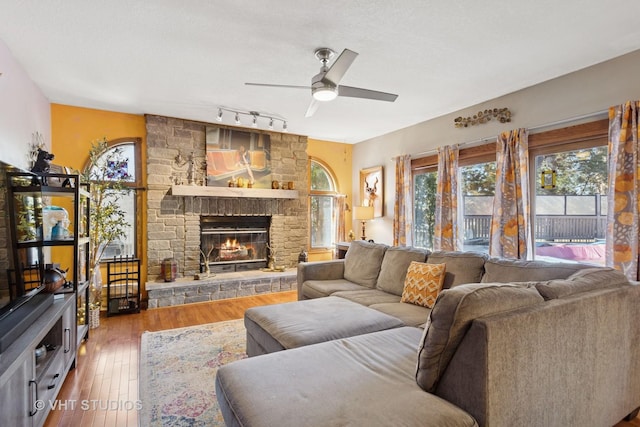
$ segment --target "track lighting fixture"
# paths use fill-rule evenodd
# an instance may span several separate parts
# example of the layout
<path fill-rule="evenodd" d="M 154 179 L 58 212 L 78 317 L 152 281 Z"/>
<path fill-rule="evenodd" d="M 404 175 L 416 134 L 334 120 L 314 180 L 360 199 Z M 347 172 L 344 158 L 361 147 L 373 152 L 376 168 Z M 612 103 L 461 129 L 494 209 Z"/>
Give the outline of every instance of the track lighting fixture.
<path fill-rule="evenodd" d="M 218 112 L 216 118 L 217 122 L 222 122 L 224 112 L 228 112 L 234 114 L 236 125 L 241 125 L 242 123 L 240 119 L 241 116 L 251 116 L 251 127 L 257 128 L 263 118 L 268 120 L 268 130 L 274 130 L 274 122 L 278 121 L 282 123 L 282 132 L 288 132 L 286 120 L 284 118 L 268 114 L 257 112 L 259 111 L 246 111 L 238 110 L 222 107 L 218 107 Z"/>

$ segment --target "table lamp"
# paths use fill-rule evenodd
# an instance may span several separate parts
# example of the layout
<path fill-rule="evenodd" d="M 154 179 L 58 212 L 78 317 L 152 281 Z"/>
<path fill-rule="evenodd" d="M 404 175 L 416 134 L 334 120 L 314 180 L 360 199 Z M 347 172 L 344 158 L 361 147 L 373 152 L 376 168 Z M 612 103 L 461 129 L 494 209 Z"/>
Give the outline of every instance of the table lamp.
<path fill-rule="evenodd" d="M 354 206 L 354 219 L 362 221 L 362 234 L 361 239 L 366 241 L 365 224 L 366 221 L 374 218 L 374 210 L 373 206 Z"/>

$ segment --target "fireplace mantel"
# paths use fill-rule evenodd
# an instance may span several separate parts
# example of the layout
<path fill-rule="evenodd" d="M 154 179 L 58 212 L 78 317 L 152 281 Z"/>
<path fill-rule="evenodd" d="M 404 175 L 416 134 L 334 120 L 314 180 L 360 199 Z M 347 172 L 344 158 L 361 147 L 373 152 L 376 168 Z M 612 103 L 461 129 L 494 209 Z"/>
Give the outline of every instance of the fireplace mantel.
<path fill-rule="evenodd" d="M 175 196 L 219 197 L 236 198 L 257 198 L 280 199 L 297 199 L 299 195 L 297 190 L 268 189 L 258 188 L 219 187 L 198 186 L 184 185 L 171 185 L 171 194 Z"/>

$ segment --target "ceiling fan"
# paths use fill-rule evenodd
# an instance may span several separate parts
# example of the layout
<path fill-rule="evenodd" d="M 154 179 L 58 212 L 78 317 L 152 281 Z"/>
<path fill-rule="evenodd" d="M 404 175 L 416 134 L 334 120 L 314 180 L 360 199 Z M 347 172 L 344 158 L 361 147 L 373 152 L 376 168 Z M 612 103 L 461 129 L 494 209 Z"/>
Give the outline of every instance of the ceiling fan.
<path fill-rule="evenodd" d="M 312 99 L 310 104 L 306 112 L 305 117 L 311 117 L 316 111 L 320 102 L 330 101 L 334 99 L 338 96 L 360 98 L 383 101 L 394 102 L 399 95 L 349 86 L 339 85 L 339 83 L 351 65 L 359 54 L 346 48 L 342 52 L 329 68 L 328 64 L 336 52 L 329 48 L 318 48 L 315 52 L 315 56 L 322 64 L 320 72 L 311 79 L 311 86 L 286 85 L 255 83 L 245 83 L 246 85 L 302 89 L 311 89 Z"/>

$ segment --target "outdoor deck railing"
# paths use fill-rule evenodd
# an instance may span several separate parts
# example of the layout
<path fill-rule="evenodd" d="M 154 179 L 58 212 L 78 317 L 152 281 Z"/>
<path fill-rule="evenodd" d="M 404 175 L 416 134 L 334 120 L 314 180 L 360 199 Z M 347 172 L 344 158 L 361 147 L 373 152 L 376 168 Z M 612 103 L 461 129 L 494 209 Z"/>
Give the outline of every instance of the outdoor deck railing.
<path fill-rule="evenodd" d="M 584 242 L 605 239 L 606 225 L 606 216 L 568 216 L 550 216 L 540 215 L 535 217 L 535 232 L 533 237 L 538 241 L 559 242 Z M 489 240 L 491 215 L 470 215 L 464 217 L 464 241 L 485 241 Z M 414 229 L 415 244 L 419 246 L 426 246 L 429 234 L 427 226 Z"/>

